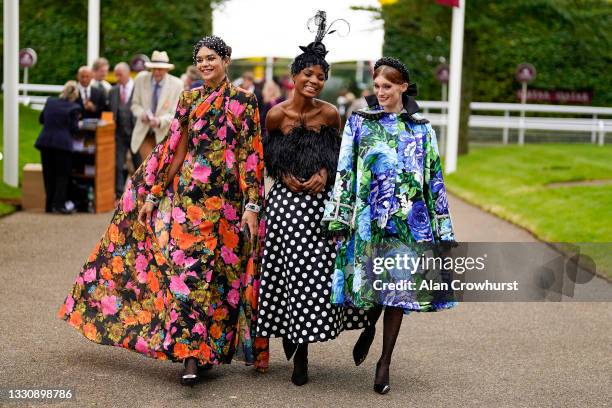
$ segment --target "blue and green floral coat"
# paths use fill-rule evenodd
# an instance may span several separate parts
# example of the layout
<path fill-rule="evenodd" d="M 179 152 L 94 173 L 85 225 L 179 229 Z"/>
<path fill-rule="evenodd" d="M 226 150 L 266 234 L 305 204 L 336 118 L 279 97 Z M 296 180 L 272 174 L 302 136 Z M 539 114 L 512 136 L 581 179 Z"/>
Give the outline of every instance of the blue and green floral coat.
<path fill-rule="evenodd" d="M 354 113 L 347 122 L 343 134 L 334 188 L 325 209 L 323 221 L 330 234 L 345 236 L 338 246 L 331 302 L 367 308 L 375 304 L 402 307 L 407 311 L 432 311 L 452 307 L 455 303 L 448 294 L 426 290 L 380 290 L 380 284 L 410 280 L 420 283 L 425 277 L 422 269 L 412 273 L 394 268 L 376 273 L 371 272 L 375 257 L 383 253 L 388 256 L 407 253 L 414 258 L 420 256 L 428 245 L 455 241 L 435 133 L 430 123 L 417 113 L 418 107 L 415 102 L 400 114 L 384 112 L 377 104 Z M 379 279 L 378 288 L 374 283 Z"/>

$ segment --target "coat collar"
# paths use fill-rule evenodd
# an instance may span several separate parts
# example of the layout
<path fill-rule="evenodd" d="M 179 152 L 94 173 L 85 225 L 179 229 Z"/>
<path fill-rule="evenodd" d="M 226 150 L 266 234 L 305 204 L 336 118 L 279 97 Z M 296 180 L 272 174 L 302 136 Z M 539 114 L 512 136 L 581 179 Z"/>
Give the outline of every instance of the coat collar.
<path fill-rule="evenodd" d="M 420 108 L 412 96 L 408 96 L 404 102 L 404 108 L 399 115 L 400 119 L 410 121 L 419 124 L 429 123 L 429 121 L 420 114 L 419 115 Z M 356 114 L 365 118 L 370 119 L 379 120 L 386 112 L 382 108 L 378 102 L 376 95 L 370 95 L 365 97 L 368 107 L 364 109 L 356 110 Z"/>

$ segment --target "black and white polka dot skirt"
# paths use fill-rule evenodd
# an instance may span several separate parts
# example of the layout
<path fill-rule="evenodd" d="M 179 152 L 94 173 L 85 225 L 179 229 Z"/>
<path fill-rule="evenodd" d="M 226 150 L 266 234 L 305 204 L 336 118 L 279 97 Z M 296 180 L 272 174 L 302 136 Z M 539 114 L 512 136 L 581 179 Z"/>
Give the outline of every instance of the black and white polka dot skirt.
<path fill-rule="evenodd" d="M 344 330 L 362 328 L 366 326 L 367 319 L 363 310 L 344 307 L 330 304 L 330 299 L 334 262 L 336 256 L 334 242 L 322 234 L 321 220 L 324 209 L 324 199 L 329 193 L 328 189 L 314 196 L 304 193 L 293 193 L 281 183 L 276 182 L 269 192 L 266 207 L 266 234 L 261 276 L 261 284 L 259 293 L 257 335 L 263 337 L 281 337 L 289 339 L 294 343 L 306 343 L 327 341 L 336 337 Z"/>

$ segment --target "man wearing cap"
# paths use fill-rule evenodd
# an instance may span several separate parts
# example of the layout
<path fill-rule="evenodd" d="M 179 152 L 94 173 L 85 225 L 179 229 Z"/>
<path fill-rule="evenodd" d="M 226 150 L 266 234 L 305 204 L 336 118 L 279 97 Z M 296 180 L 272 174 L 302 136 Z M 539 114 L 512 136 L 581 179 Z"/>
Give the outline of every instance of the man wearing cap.
<path fill-rule="evenodd" d="M 146 159 L 157 144 L 162 141 L 168 131 L 171 122 L 181 93 L 183 89 L 183 85 L 180 79 L 167 73 L 175 67 L 169 61 L 169 57 L 165 51 L 154 51 L 150 62 L 145 62 L 145 67 L 150 71 L 144 71 L 138 74 L 134 81 L 134 91 L 132 101 L 131 110 L 137 120 L 131 137 L 131 149 L 133 153 L 138 153 L 140 157 L 138 164 Z"/>

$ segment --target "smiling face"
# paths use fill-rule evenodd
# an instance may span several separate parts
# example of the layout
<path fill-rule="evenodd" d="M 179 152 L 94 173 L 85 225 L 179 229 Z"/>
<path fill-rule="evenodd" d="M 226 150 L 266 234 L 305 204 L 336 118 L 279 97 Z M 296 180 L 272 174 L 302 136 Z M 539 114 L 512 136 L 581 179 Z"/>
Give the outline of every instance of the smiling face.
<path fill-rule="evenodd" d="M 317 65 L 313 65 L 305 68 L 297 74 L 292 77 L 295 84 L 295 90 L 293 90 L 306 98 L 315 98 L 320 94 L 324 86 L 325 80 L 325 73 L 321 66 Z"/>
<path fill-rule="evenodd" d="M 78 72 L 77 75 L 77 79 L 79 83 L 82 87 L 88 87 L 92 79 L 92 73 L 90 69 L 86 67 L 81 67 Z"/>
<path fill-rule="evenodd" d="M 385 111 L 399 112 L 402 108 L 402 93 L 408 89 L 408 82 L 402 82 L 401 75 L 395 68 L 384 66 L 376 70 L 374 77 L 374 90 L 379 103 Z"/>
<path fill-rule="evenodd" d="M 168 69 L 160 68 L 153 68 L 152 70 L 151 68 L 152 75 L 155 81 L 158 82 L 162 81 L 166 75 L 169 70 Z"/>
<path fill-rule="evenodd" d="M 229 58 L 222 58 L 213 50 L 203 46 L 203 47 L 198 50 L 195 61 L 197 69 L 202 73 L 203 80 L 208 84 L 215 84 L 220 82 L 226 76 L 226 70 L 229 64 Z"/>

